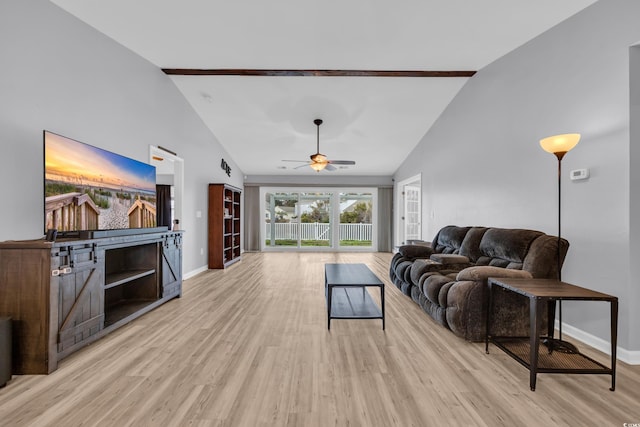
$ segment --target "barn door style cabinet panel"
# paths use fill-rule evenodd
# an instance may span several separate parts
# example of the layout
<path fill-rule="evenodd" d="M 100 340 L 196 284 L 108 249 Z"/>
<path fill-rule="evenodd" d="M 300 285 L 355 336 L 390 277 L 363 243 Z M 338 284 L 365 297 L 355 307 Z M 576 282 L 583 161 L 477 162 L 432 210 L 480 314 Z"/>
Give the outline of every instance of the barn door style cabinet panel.
<path fill-rule="evenodd" d="M 152 309 L 181 294 L 182 274 L 182 233 L 166 231 L 91 239 L 63 239 L 52 243 L 41 240 L 0 242 L 0 315 L 13 318 L 13 374 L 46 374 L 55 370 L 59 360 Z"/>
<path fill-rule="evenodd" d="M 208 205 L 208 265 L 210 269 L 218 269 L 225 268 L 241 259 L 240 244 L 240 229 L 241 189 L 225 184 L 209 184 Z"/>

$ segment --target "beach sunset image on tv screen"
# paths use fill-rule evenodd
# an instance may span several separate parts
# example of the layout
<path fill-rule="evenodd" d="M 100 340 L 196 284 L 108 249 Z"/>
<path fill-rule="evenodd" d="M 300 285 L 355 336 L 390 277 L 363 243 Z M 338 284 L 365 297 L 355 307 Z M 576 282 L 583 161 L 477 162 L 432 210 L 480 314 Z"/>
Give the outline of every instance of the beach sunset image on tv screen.
<path fill-rule="evenodd" d="M 89 230 L 156 227 L 156 171 L 154 166 L 52 133 L 44 131 L 45 191 L 45 229 L 56 229 L 60 231 Z"/>

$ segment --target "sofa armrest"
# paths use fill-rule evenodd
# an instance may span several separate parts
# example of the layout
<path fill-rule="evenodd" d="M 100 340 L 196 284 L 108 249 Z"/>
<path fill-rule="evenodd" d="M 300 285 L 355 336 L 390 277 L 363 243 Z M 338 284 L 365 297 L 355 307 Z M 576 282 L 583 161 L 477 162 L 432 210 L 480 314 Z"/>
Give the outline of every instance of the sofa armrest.
<path fill-rule="evenodd" d="M 433 255 L 433 250 L 430 246 L 420 245 L 404 245 L 399 247 L 398 252 L 404 257 L 409 260 L 419 258 L 429 258 L 432 253 Z"/>
<path fill-rule="evenodd" d="M 455 264 L 467 264 L 471 265 L 469 258 L 465 256 L 456 254 L 446 254 L 438 253 L 436 254 L 432 254 L 430 257 L 431 260 L 439 263 L 444 265 Z"/>
<path fill-rule="evenodd" d="M 431 242 L 426 241 L 419 239 L 408 239 L 406 244 L 409 245 L 416 245 L 427 246 L 432 247 Z"/>
<path fill-rule="evenodd" d="M 487 279 L 490 277 L 515 278 L 532 278 L 532 275 L 528 271 L 490 266 L 475 266 L 473 267 L 469 267 L 459 272 L 456 278 L 459 281 L 482 281 Z"/>

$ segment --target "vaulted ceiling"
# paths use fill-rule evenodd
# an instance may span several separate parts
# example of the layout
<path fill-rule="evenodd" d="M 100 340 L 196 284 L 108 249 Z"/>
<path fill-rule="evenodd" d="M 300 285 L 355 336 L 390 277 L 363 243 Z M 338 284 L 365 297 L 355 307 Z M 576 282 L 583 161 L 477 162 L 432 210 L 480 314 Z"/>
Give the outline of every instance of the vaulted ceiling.
<path fill-rule="evenodd" d="M 316 173 L 308 167 L 294 168 L 299 165 L 282 159 L 307 160 L 316 150 L 316 117 L 325 121 L 320 128 L 320 151 L 331 159 L 354 160 L 356 164 L 325 173 L 349 175 L 391 175 L 425 134 L 470 77 L 432 76 L 424 77 L 425 73 L 402 73 L 391 76 L 376 71 L 466 71 L 470 75 L 591 4 L 596 0 L 401 0 L 392 2 L 379 0 L 276 0 L 272 1 L 246 0 L 225 1 L 217 0 L 50 0 L 56 4 L 162 69 L 180 69 L 169 76 L 222 145 L 246 175 L 295 175 Z M 374 71 L 366 75 L 352 75 L 343 71 Z M 210 70 L 195 76 L 183 70 Z M 307 73 L 293 73 L 297 70 L 311 70 Z"/>

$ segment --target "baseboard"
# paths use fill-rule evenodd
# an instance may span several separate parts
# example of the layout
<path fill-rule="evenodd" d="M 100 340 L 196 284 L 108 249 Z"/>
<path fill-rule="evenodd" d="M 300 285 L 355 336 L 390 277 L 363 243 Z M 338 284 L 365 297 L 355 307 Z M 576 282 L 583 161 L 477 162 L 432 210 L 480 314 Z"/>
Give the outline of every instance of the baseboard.
<path fill-rule="evenodd" d="M 562 327 L 563 335 L 567 335 L 608 355 L 611 355 L 611 343 L 598 337 L 567 324 L 563 323 Z M 627 350 L 618 346 L 617 349 L 617 359 L 625 363 L 632 365 L 640 365 L 640 351 L 633 351 Z M 556 329 L 558 329 L 559 325 L 558 321 L 556 319 Z"/>
<path fill-rule="evenodd" d="M 186 280 L 191 278 L 199 274 L 208 270 L 208 266 L 206 265 L 205 265 L 201 267 L 184 274 L 183 275 L 183 280 Z"/>

